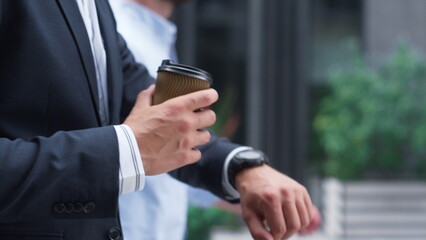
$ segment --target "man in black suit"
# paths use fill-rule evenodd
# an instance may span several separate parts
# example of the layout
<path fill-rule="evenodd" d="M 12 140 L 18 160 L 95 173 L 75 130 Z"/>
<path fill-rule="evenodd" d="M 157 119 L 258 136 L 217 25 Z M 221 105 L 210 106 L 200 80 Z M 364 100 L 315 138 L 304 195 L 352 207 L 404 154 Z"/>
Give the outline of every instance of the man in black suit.
<path fill-rule="evenodd" d="M 224 199 L 241 201 L 244 218 L 255 239 L 282 239 L 307 226 L 312 216 L 312 204 L 305 188 L 291 179 L 267 166 L 261 153 L 217 137 L 202 129 L 213 124 L 215 120 L 214 111 L 193 111 L 214 103 L 218 96 L 214 90 L 206 90 L 176 98 L 156 106 L 150 105 L 154 88 L 145 68 L 135 62 L 123 39 L 116 31 L 113 15 L 106 0 L 2 0 L 0 18 L 0 235 L 0 239 L 122 239 L 116 207 L 119 194 L 143 189 L 143 177 L 173 170 L 172 174 L 179 179 L 196 186 L 207 189 Z"/>

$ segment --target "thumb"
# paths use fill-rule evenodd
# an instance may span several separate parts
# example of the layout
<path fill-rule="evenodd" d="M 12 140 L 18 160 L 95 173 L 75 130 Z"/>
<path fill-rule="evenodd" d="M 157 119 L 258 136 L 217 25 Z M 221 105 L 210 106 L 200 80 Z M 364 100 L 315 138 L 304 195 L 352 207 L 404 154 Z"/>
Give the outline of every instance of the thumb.
<path fill-rule="evenodd" d="M 145 90 L 140 92 L 137 97 L 135 105 L 136 108 L 144 108 L 148 107 L 152 105 L 152 100 L 155 89 L 155 85 L 151 85 L 150 87 Z"/>

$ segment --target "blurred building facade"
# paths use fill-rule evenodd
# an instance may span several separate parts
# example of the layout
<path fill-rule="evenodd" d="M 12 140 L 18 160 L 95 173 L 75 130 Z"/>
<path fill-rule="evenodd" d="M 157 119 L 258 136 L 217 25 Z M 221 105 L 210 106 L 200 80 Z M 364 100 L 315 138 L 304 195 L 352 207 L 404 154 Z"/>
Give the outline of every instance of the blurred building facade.
<path fill-rule="evenodd" d="M 178 48 L 181 62 L 192 64 L 210 71 L 214 77 L 214 87 L 222 93 L 227 89 L 232 89 L 234 111 L 239 115 L 239 124 L 234 141 L 260 148 L 268 153 L 274 166 L 303 182 L 306 158 L 308 121 L 307 116 L 308 85 L 306 69 L 311 68 L 307 57 L 309 45 L 309 1 L 304 0 L 298 1 L 212 1 L 206 0 L 191 2 L 180 8 L 176 18 L 180 31 L 178 39 Z"/>
<path fill-rule="evenodd" d="M 426 1 L 420 0 L 286 0 L 272 1 L 250 0 L 199 0 L 186 3 L 179 8 L 174 18 L 179 27 L 178 40 L 178 49 L 181 62 L 197 66 L 211 72 L 214 77 L 214 86 L 223 95 L 227 89 L 231 89 L 233 112 L 239 117 L 238 126 L 233 136 L 237 142 L 254 146 L 265 150 L 271 158 L 273 165 L 280 170 L 303 182 L 307 177 L 313 150 L 311 145 L 315 145 L 315 141 L 310 134 L 312 117 L 319 100 L 326 91 L 329 71 L 334 68 L 344 68 L 350 64 L 348 44 L 352 43 L 358 46 L 374 61 L 379 60 L 388 55 L 401 41 L 405 41 L 421 52 L 426 52 L 426 28 L 421 27 L 426 20 Z"/>

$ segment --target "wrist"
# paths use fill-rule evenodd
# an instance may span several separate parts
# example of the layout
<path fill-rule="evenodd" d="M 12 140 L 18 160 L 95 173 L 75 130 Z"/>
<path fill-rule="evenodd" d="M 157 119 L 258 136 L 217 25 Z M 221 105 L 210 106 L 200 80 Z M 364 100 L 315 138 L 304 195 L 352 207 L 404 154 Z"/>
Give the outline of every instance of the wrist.
<path fill-rule="evenodd" d="M 257 173 L 259 173 L 258 170 L 266 166 L 264 163 L 263 165 L 255 167 L 245 169 L 239 172 L 235 177 L 235 189 L 241 194 L 245 192 L 245 190 L 249 188 L 252 184 L 250 181 L 253 177 L 262 177 Z"/>

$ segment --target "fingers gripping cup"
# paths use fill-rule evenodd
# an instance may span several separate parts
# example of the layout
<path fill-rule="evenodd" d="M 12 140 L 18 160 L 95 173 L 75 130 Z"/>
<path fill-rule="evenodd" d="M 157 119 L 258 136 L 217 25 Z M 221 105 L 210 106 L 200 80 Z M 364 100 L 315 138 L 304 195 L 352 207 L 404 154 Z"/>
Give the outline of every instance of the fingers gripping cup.
<path fill-rule="evenodd" d="M 187 94 L 193 92 L 210 88 L 212 85 L 212 76 L 207 72 L 203 70 L 189 66 L 180 64 L 176 64 L 169 60 L 163 60 L 162 64 L 159 68 L 157 78 L 156 89 L 154 94 L 153 103 L 154 105 L 159 104 L 169 99 L 179 96 Z"/>

